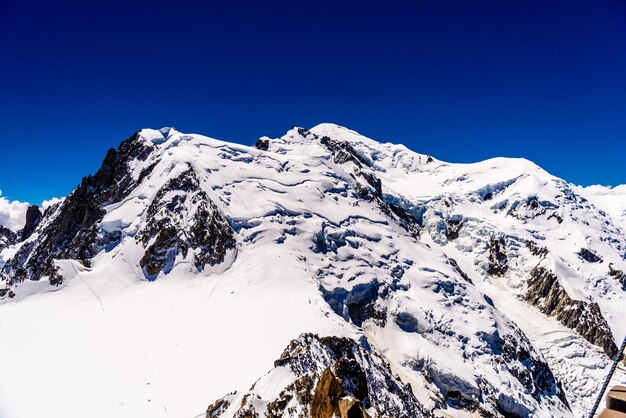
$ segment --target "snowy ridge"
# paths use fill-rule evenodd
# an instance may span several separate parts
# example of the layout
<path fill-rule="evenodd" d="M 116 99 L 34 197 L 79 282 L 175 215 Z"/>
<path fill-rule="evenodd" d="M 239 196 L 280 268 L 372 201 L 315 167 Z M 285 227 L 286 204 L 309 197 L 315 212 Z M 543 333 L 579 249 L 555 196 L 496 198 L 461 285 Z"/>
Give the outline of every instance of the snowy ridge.
<path fill-rule="evenodd" d="M 621 185 L 611 188 L 610 187 L 595 185 L 597 186 L 590 186 L 585 188 L 581 188 L 580 193 L 584 195 L 600 208 L 621 223 L 622 230 L 626 230 L 626 185 Z"/>
<path fill-rule="evenodd" d="M 356 360 L 365 376 L 386 375 L 401 387 L 409 383 L 412 394 L 400 397 L 416 416 L 578 416 L 586 411 L 610 364 L 611 344 L 626 334 L 624 315 L 626 238 L 619 220 L 578 189 L 524 159 L 494 159 L 474 164 L 452 164 L 410 151 L 405 146 L 379 143 L 335 124 L 322 124 L 310 130 L 294 128 L 277 139 L 262 138 L 255 148 L 179 132 L 171 128 L 141 130 L 108 154 L 101 169 L 64 200 L 47 209 L 30 238 L 1 249 L 0 258 L 7 260 L 0 276 L 0 355 L 17 360 L 5 366 L 0 381 L 0 416 L 81 416 L 87 411 L 96 416 L 174 417 L 203 415 L 208 405 L 221 398 L 220 417 L 240 416 L 243 410 L 275 416 L 296 416 L 323 410 L 338 412 L 339 404 L 320 403 L 319 383 L 341 378 L 336 365 Z M 320 350 L 319 342 L 326 337 L 342 337 L 356 357 L 347 354 L 309 358 L 316 366 L 310 382 L 298 396 L 290 392 L 306 374 L 273 363 L 285 348 L 305 344 L 304 350 Z M 368 392 L 342 393 L 351 405 L 372 417 L 383 416 L 387 399 L 370 395 L 377 378 L 365 379 Z M 362 361 L 362 347 L 369 347 L 381 368 Z M 552 285 L 540 293 L 532 278 L 553 277 Z M 23 345 L 24 337 L 31 347 L 48 347 L 45 358 Z M 22 363 L 39 372 L 37 382 L 21 368 Z M 575 306 L 585 313 L 582 326 L 577 315 L 566 314 Z M 546 308 L 547 295 L 559 298 L 555 308 Z M 24 394 L 41 396 L 42 403 L 32 404 Z M 73 395 L 56 390 L 60 378 Z M 537 265 L 546 270 L 544 276 L 537 275 Z M 94 382 L 88 389 L 75 382 Z M 269 371 L 254 388 L 245 390 Z M 626 378 L 622 368 L 616 378 Z"/>

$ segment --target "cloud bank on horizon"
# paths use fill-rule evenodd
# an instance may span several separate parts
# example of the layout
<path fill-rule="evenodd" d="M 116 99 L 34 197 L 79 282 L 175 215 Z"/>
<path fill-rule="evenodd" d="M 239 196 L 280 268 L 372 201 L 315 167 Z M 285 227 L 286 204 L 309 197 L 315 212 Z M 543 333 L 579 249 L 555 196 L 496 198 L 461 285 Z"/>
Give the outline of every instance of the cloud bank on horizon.
<path fill-rule="evenodd" d="M 24 226 L 26 211 L 29 205 L 28 202 L 12 201 L 2 195 L 2 191 L 0 189 L 0 224 L 12 230 L 18 230 Z"/>
<path fill-rule="evenodd" d="M 24 227 L 27 208 L 30 206 L 30 203 L 15 200 L 11 200 L 2 195 L 2 190 L 0 190 L 0 225 L 1 225 L 14 231 L 17 231 Z M 49 207 L 63 200 L 64 198 L 51 197 L 53 198 L 45 200 L 39 205 L 42 211 L 44 211 Z"/>

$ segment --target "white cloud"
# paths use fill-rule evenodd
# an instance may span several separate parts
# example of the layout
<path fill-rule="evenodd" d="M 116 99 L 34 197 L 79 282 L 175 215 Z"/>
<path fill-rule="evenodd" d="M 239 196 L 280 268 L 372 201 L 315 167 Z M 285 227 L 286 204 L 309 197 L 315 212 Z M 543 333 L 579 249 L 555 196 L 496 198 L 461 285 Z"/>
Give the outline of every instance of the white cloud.
<path fill-rule="evenodd" d="M 41 207 L 42 212 L 46 210 L 48 208 L 59 202 L 63 201 L 66 198 L 62 198 L 52 197 L 52 198 L 45 200 L 42 202 Z"/>
<path fill-rule="evenodd" d="M 0 224 L 15 231 L 19 230 L 24 226 L 26 211 L 29 205 L 27 202 L 11 201 L 5 197 L 2 196 L 2 191 L 0 191 Z"/>

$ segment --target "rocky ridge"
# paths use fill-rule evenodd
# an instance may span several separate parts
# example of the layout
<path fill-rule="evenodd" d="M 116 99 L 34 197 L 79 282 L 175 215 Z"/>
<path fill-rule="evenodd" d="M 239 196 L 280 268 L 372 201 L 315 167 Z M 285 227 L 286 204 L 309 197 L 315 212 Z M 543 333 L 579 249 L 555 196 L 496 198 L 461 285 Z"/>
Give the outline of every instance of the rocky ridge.
<path fill-rule="evenodd" d="M 18 239 L 18 235 L 16 233 L 0 224 L 0 251 L 16 243 Z"/>
<path fill-rule="evenodd" d="M 256 382 L 247 393 L 234 392 L 218 400 L 207 409 L 206 418 L 252 416 L 277 417 L 292 416 L 316 418 L 365 418 L 405 416 L 418 417 L 429 416 L 417 401 L 410 388 L 393 373 L 383 356 L 370 347 L 365 338 L 359 343 L 349 338 L 321 337 L 311 334 L 303 334 L 298 339 L 292 340 L 268 374 Z"/>

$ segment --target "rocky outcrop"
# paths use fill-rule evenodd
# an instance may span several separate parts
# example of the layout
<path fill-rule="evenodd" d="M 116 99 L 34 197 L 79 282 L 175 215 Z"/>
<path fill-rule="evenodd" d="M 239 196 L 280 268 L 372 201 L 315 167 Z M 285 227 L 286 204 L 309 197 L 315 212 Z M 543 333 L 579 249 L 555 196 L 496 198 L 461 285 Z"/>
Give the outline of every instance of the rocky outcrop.
<path fill-rule="evenodd" d="M 254 146 L 256 148 L 263 151 L 267 151 L 269 148 L 269 139 L 266 139 L 262 138 L 258 140 L 257 140 Z"/>
<path fill-rule="evenodd" d="M 357 154 L 356 150 L 347 142 L 338 140 L 332 139 L 327 136 L 320 137 L 320 143 L 326 147 L 330 151 L 333 156 L 333 161 L 337 164 L 343 164 L 350 161 L 360 166 L 365 165 L 367 166 L 367 162 Z M 310 134 L 307 130 L 305 132 Z"/>
<path fill-rule="evenodd" d="M 498 358 L 503 364 L 524 386 L 529 393 L 536 399 L 540 401 L 542 397 L 548 397 L 555 396 L 562 401 L 565 405 L 569 407 L 566 397 L 560 382 L 558 382 L 545 360 L 535 353 L 531 343 L 525 335 L 515 326 L 511 324 L 513 333 L 501 337 L 496 335 L 493 346 L 496 353 L 502 356 Z M 506 409 L 504 405 L 500 405 L 500 409 Z"/>
<path fill-rule="evenodd" d="M 118 150 L 110 149 L 97 173 L 83 178 L 81 184 L 70 194 L 56 211 L 54 218 L 47 222 L 38 239 L 31 245 L 22 246 L 11 262 L 7 263 L 3 269 L 4 273 L 17 279 L 24 277 L 33 280 L 38 280 L 44 277 L 50 278 L 51 283 L 60 284 L 58 279 L 52 279 L 54 272 L 50 267 L 53 259 L 68 259 L 87 260 L 94 256 L 102 247 L 117 238 L 103 233 L 98 226 L 105 213 L 104 206 L 121 201 L 129 192 L 149 174 L 153 166 L 147 167 L 135 180 L 130 165 L 132 161 L 145 161 L 152 151 L 152 147 L 140 138 L 138 132 L 120 144 Z"/>
<path fill-rule="evenodd" d="M 167 272 L 172 268 L 174 260 L 180 253 L 185 259 L 189 252 L 193 252 L 193 263 L 198 270 L 202 270 L 207 266 L 213 266 L 223 262 L 228 251 L 235 250 L 234 233 L 227 221 L 216 206 L 200 187 L 199 179 L 193 170 L 189 169 L 166 183 L 156 194 L 146 213 L 146 226 L 137 234 L 136 239 L 141 242 L 146 250 L 140 264 L 149 278 L 153 278 L 161 271 Z"/>
<path fill-rule="evenodd" d="M 588 341 L 602 348 L 610 358 L 614 358 L 618 350 L 609 326 L 602 314 L 598 304 L 572 299 L 561 285 L 554 273 L 540 266 L 536 266 L 531 270 L 525 297 L 527 301 L 538 308 L 547 315 L 555 316 L 563 325 L 575 330 Z"/>
<path fill-rule="evenodd" d="M 623 290 L 626 290 L 626 274 L 621 270 L 619 270 L 614 268 L 612 263 L 610 263 L 609 266 L 609 276 L 621 284 Z"/>
<path fill-rule="evenodd" d="M 447 225 L 446 233 L 448 241 L 452 241 L 458 238 L 461 229 L 463 225 L 462 220 L 462 216 L 457 215 L 449 217 L 446 221 Z"/>
<path fill-rule="evenodd" d="M 16 233 L 0 224 L 0 251 L 17 242 L 18 236 Z"/>
<path fill-rule="evenodd" d="M 466 281 L 471 284 L 473 284 L 472 280 L 469 277 L 460 267 L 455 259 L 451 258 L 448 258 L 448 262 L 459 275 Z"/>
<path fill-rule="evenodd" d="M 370 168 L 369 163 L 362 157 L 357 152 L 348 142 L 333 139 L 327 136 L 319 137 L 312 133 L 303 129 L 299 129 L 299 134 L 305 137 L 312 135 L 315 139 L 319 139 L 320 143 L 331 153 L 333 160 L 336 164 L 353 163 L 353 172 L 351 175 L 356 183 L 356 190 L 357 194 L 361 199 L 376 203 L 384 214 L 393 219 L 415 238 L 418 240 L 421 228 L 416 219 L 402 207 L 391 202 L 385 199 L 382 190 L 382 182 L 374 173 Z M 358 179 L 364 179 L 365 185 L 358 181 Z"/>
<path fill-rule="evenodd" d="M 602 262 L 602 258 L 596 254 L 592 251 L 586 248 L 581 248 L 577 254 L 583 260 L 590 263 L 597 263 Z"/>
<path fill-rule="evenodd" d="M 523 200 L 518 200 L 513 202 L 508 212 L 508 215 L 512 216 L 522 221 L 535 218 L 546 213 L 546 202 L 540 202 L 536 196 L 530 196 Z"/>
<path fill-rule="evenodd" d="M 207 411 L 206 418 L 225 417 L 257 417 L 354 418 L 401 417 L 419 417 L 428 416 L 413 394 L 410 386 L 403 383 L 391 370 L 389 365 L 382 356 L 370 347 L 364 339 L 360 343 L 349 338 L 331 337 L 322 337 L 312 334 L 305 334 L 292 341 L 275 363 L 275 368 L 253 385 L 248 393 L 232 393 L 212 404 Z M 283 376 L 293 376 L 288 380 L 282 379 L 283 388 L 275 398 L 265 399 L 255 390 L 267 381 L 277 384 Z"/>
<path fill-rule="evenodd" d="M 510 374 L 523 388 L 524 393 L 530 394 L 539 403 L 558 405 L 560 409 L 569 410 L 569 405 L 564 391 L 543 357 L 535 348 L 523 332 L 513 323 L 506 319 L 508 332 L 502 333 L 497 330 L 487 333 L 482 332 L 478 334 L 486 352 L 492 357 L 503 376 Z M 422 374 L 428 382 L 435 386 L 439 393 L 436 408 L 443 409 L 447 407 L 465 411 L 473 416 L 488 417 L 503 417 L 533 416 L 532 406 L 526 401 L 514 396 L 510 393 L 502 393 L 488 381 L 472 382 L 426 359 L 413 358 L 407 361 L 405 365 Z M 396 317 L 396 323 L 406 332 L 416 331 L 424 334 L 424 325 L 420 327 L 416 319 L 403 313 Z"/>
<path fill-rule="evenodd" d="M 312 418 L 331 418 L 335 417 L 348 418 L 370 418 L 361 403 L 361 399 L 367 399 L 368 394 L 366 378 L 365 374 L 356 361 L 342 358 L 333 365 L 324 370 L 321 377 L 318 382 L 313 395 L 311 406 L 311 414 Z"/>
<path fill-rule="evenodd" d="M 547 248 L 539 246 L 535 241 L 529 240 L 528 240 L 525 245 L 532 255 L 542 258 L 544 258 L 548 253 L 549 252 Z"/>
<path fill-rule="evenodd" d="M 36 205 L 32 205 L 28 207 L 26 214 L 26 222 L 24 227 L 21 233 L 21 240 L 23 241 L 29 238 L 35 230 L 39 224 L 43 216 L 38 206 Z"/>
<path fill-rule="evenodd" d="M 506 254 L 506 244 L 504 238 L 492 236 L 489 243 L 488 258 L 487 273 L 491 275 L 502 276 L 508 271 L 508 266 L 507 264 L 508 258 Z"/>

